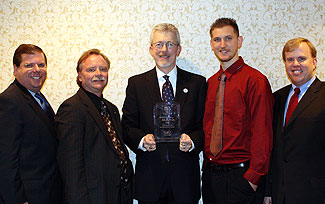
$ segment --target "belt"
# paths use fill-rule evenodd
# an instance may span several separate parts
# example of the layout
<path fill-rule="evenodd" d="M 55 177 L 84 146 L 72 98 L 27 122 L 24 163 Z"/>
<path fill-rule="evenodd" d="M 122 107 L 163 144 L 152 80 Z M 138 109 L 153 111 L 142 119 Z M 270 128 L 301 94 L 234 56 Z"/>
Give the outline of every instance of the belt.
<path fill-rule="evenodd" d="M 244 168 L 249 166 L 250 162 L 248 161 L 244 162 L 235 164 L 231 164 L 217 165 L 213 164 L 209 162 L 207 164 L 206 168 L 211 169 L 209 170 L 220 171 L 231 171 L 233 169 Z"/>

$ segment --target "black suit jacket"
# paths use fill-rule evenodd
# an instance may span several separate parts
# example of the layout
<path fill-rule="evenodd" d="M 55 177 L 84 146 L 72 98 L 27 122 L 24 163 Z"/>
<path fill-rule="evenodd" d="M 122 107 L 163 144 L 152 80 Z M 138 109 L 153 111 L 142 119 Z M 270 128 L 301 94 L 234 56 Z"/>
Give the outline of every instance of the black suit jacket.
<path fill-rule="evenodd" d="M 120 159 L 114 148 L 106 126 L 98 110 L 82 88 L 76 94 L 61 104 L 56 115 L 56 120 L 57 134 L 59 139 L 58 156 L 59 167 L 63 177 L 65 197 L 66 201 L 70 204 L 107 204 L 132 203 L 131 187 L 133 171 L 131 161 L 128 159 L 129 184 L 126 188 L 120 186 L 120 176 L 121 172 Z M 127 157 L 128 158 L 128 151 L 123 144 L 119 112 L 117 108 L 111 103 L 105 100 L 111 119 L 117 135 L 121 142 Z M 121 196 L 124 192 L 125 196 Z"/>
<path fill-rule="evenodd" d="M 204 135 L 202 121 L 203 117 L 206 91 L 206 81 L 204 77 L 187 72 L 177 67 L 177 76 L 175 102 L 180 103 L 181 127 L 181 132 L 189 135 L 194 143 L 195 149 L 190 152 L 183 152 L 179 150 L 179 143 L 171 143 L 167 144 L 159 143 L 156 150 L 152 152 L 145 152 L 138 149 L 139 142 L 145 135 L 154 133 L 153 110 L 154 103 L 162 102 L 156 71 L 157 70 L 153 69 L 147 72 L 130 78 L 128 84 L 126 91 L 126 98 L 123 107 L 123 115 L 122 120 L 124 141 L 135 152 L 137 156 L 135 184 L 135 198 L 139 200 L 148 201 L 157 201 L 163 184 L 166 180 L 161 177 L 163 163 L 166 162 L 166 152 L 168 152 L 173 172 L 169 175 L 175 198 L 180 203 L 185 203 L 198 201 L 200 197 L 200 185 L 199 152 L 203 149 L 204 139 Z"/>
<path fill-rule="evenodd" d="M 284 113 L 285 105 L 291 86 L 290 84 L 274 93 L 275 98 L 274 117 L 274 144 L 271 163 L 272 198 L 273 204 L 282 204 L 284 196 L 287 204 L 316 204 L 325 203 L 325 84 L 320 81 L 317 77 L 298 104 L 290 118 L 286 127 L 283 127 Z"/>
<path fill-rule="evenodd" d="M 41 107 L 29 92 L 15 80 L 0 96 L 0 190 L 0 203 L 11 204 L 21 204 L 27 201 L 32 204 L 37 204 L 60 203 L 60 183 L 56 159 L 56 153 L 57 143 L 55 137 L 54 121 L 49 119 Z"/>

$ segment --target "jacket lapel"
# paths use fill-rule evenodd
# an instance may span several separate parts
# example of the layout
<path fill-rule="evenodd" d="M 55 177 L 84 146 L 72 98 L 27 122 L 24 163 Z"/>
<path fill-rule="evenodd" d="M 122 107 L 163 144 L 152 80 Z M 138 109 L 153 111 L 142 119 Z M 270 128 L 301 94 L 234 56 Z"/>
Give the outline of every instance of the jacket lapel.
<path fill-rule="evenodd" d="M 177 66 L 177 75 L 176 90 L 175 101 L 179 103 L 181 108 L 181 113 L 188 95 L 189 90 L 190 92 L 188 85 L 187 85 L 189 80 L 186 76 L 184 71 L 182 70 Z"/>
<path fill-rule="evenodd" d="M 40 118 L 41 121 L 45 123 L 45 124 L 48 128 L 53 136 L 56 138 L 56 134 L 54 126 L 54 120 L 50 120 L 48 116 L 47 116 L 45 112 L 34 98 L 28 91 L 28 90 L 16 82 L 14 82 L 14 84 L 25 99 L 26 100 L 28 104 L 39 118 Z M 51 110 L 54 116 L 54 112 L 51 106 Z"/>
<path fill-rule="evenodd" d="M 146 77 L 146 87 L 148 95 L 151 97 L 151 101 L 153 101 L 153 103 L 160 102 L 162 102 L 161 93 L 160 95 L 160 90 L 157 77 L 156 69 L 155 68 L 148 72 L 148 73 Z"/>
<path fill-rule="evenodd" d="M 77 93 L 88 112 L 90 116 L 94 119 L 96 123 L 101 130 L 108 144 L 114 149 L 112 142 L 110 138 L 108 130 L 106 125 L 104 121 L 99 112 L 91 100 L 84 91 L 80 88 Z M 110 108 L 109 110 L 109 114 L 111 114 Z M 116 126 L 115 125 L 117 124 L 113 124 L 115 129 Z"/>
<path fill-rule="evenodd" d="M 288 85 L 285 89 L 284 91 L 283 89 L 283 94 L 280 95 L 282 96 L 278 99 L 280 100 L 279 103 L 279 107 L 278 111 L 279 110 L 276 114 L 279 114 L 280 116 L 280 118 L 277 125 L 278 125 L 278 126 L 282 133 L 284 130 L 284 115 L 285 107 L 287 99 L 288 96 L 291 88 L 291 85 Z"/>
<path fill-rule="evenodd" d="M 80 88 L 77 93 L 80 98 L 82 103 L 83 103 L 89 114 L 95 121 L 99 127 L 105 135 L 107 138 L 108 136 L 108 131 L 104 121 L 101 116 L 99 112 L 96 108 L 95 106 L 90 99 L 82 89 Z"/>
<path fill-rule="evenodd" d="M 292 114 L 290 118 L 286 127 L 289 127 L 291 123 L 293 123 L 296 118 L 301 114 L 308 105 L 318 97 L 318 92 L 319 92 L 321 87 L 321 83 L 319 79 L 317 77 L 314 82 L 312 84 L 308 89 L 298 104 L 296 108 Z"/>

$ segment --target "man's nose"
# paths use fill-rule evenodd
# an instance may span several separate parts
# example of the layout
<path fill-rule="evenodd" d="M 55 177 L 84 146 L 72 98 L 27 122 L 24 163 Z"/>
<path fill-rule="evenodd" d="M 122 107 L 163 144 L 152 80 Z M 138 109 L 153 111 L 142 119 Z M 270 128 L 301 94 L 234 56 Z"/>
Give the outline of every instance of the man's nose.
<path fill-rule="evenodd" d="M 101 75 L 102 72 L 101 71 L 99 67 L 97 67 L 95 71 L 95 75 Z"/>
<path fill-rule="evenodd" d="M 221 47 L 225 47 L 226 44 L 224 40 L 222 39 L 221 38 L 220 45 Z"/>
<path fill-rule="evenodd" d="M 301 64 L 299 62 L 298 59 L 294 59 L 293 62 L 293 66 L 297 66 Z"/>
<path fill-rule="evenodd" d="M 168 48 L 166 43 L 164 43 L 161 49 L 161 51 L 166 51 Z"/>

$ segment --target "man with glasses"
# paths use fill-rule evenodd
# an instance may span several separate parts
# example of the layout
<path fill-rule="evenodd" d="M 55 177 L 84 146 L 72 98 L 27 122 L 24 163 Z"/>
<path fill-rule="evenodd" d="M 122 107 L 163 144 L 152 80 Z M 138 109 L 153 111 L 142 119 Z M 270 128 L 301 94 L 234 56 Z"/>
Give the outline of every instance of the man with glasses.
<path fill-rule="evenodd" d="M 16 49 L 13 59 L 15 81 L 0 95 L 0 195 L 0 203 L 10 204 L 11 203 L 52 204 L 57 204 L 61 203 L 61 187 L 56 158 L 56 151 L 57 147 L 56 136 L 54 126 L 54 112 L 45 97 L 40 91 L 47 77 L 47 59 L 45 54 L 42 49 L 35 45 L 27 44 L 22 44 Z"/>
<path fill-rule="evenodd" d="M 126 98 L 122 109 L 123 113 L 122 121 L 125 143 L 137 154 L 137 160 L 135 172 L 135 197 L 139 202 L 139 204 L 156 204 L 160 203 L 189 204 L 197 203 L 200 198 L 200 181 L 199 154 L 203 147 L 204 137 L 202 120 L 204 111 L 204 104 L 206 89 L 206 82 L 204 77 L 185 71 L 176 66 L 176 59 L 179 55 L 181 51 L 180 38 L 178 30 L 174 25 L 163 23 L 155 26 L 152 31 L 150 38 L 150 43 L 149 52 L 155 61 L 156 67 L 149 71 L 132 77 L 129 79 L 126 91 Z M 155 139 L 154 130 L 153 108 L 155 104 L 160 102 L 174 102 L 180 104 L 181 132 L 180 138 L 178 142 L 170 143 L 157 143 Z"/>

